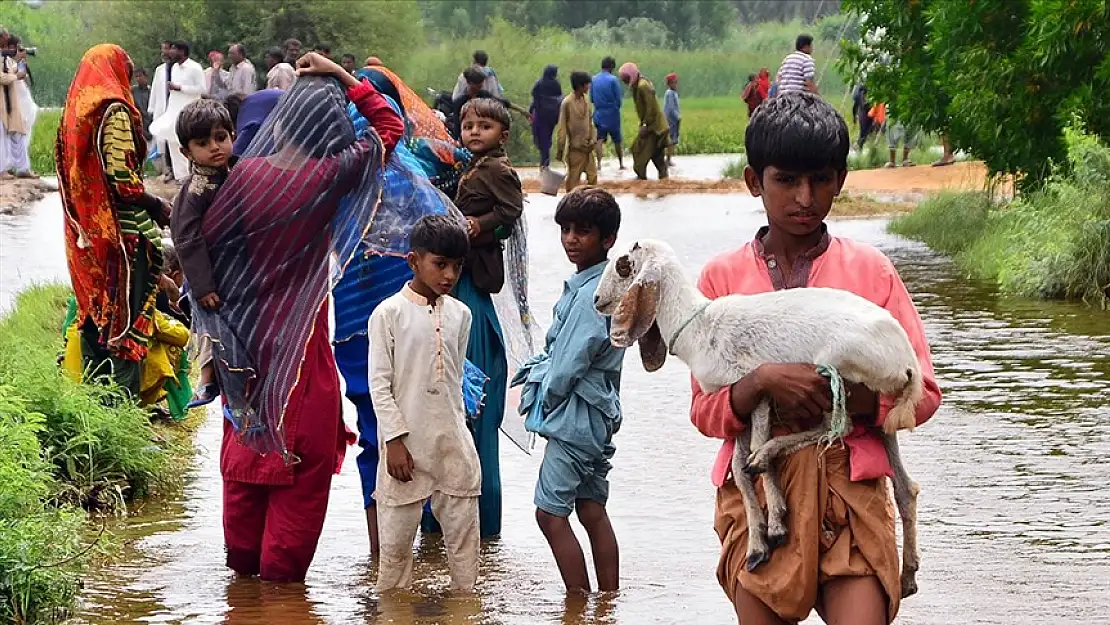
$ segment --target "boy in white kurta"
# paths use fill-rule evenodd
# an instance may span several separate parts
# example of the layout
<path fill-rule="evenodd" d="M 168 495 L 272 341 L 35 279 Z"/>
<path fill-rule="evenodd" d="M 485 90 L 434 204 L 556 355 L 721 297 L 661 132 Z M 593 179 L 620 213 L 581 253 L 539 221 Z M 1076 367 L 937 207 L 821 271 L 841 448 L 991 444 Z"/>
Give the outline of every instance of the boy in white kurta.
<path fill-rule="evenodd" d="M 470 591 L 476 583 L 479 549 L 478 499 L 481 480 L 479 459 L 466 423 L 461 384 L 472 315 L 466 306 L 449 295 L 459 277 L 470 245 L 465 230 L 453 217 L 435 216 L 422 218 L 413 228 L 408 259 L 415 276 L 401 291 L 382 302 L 370 316 L 370 392 L 377 416 L 380 457 L 375 494 L 381 549 L 377 587 L 379 591 L 412 586 L 413 546 L 424 503 L 430 498 L 435 515 L 442 525 L 453 589 Z"/>

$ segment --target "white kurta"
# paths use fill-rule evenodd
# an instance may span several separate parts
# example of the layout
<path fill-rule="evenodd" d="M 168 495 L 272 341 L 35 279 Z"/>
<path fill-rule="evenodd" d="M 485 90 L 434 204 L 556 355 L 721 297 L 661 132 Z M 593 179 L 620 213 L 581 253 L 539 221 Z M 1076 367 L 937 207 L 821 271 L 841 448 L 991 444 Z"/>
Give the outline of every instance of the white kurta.
<path fill-rule="evenodd" d="M 181 152 L 176 133 L 176 121 L 182 109 L 191 102 L 198 100 L 207 89 L 204 70 L 199 63 L 188 58 L 185 61 L 174 66 L 170 75 L 170 82 L 179 86 L 181 90 L 171 91 L 164 112 L 152 121 L 150 128 L 151 134 L 166 142 L 173 165 L 174 179 L 183 180 L 189 173 L 189 161 Z M 156 94 L 162 94 L 165 90 L 165 82 L 157 92 L 152 86 L 151 100 L 153 104 Z M 157 87 L 157 75 L 154 80 Z"/>
<path fill-rule="evenodd" d="M 377 588 L 380 592 L 412 586 L 413 544 L 420 521 L 424 501 L 430 498 L 433 511 L 442 527 L 453 589 L 471 591 L 477 579 L 480 544 L 478 502 L 482 473 L 472 437 L 466 426 L 461 383 L 472 317 L 468 307 L 448 295 L 439 297 L 433 305 L 406 285 L 400 292 L 382 302 L 370 317 L 370 391 L 378 421 L 379 463 L 375 495 L 381 551 Z M 404 484 L 388 475 L 386 442 L 402 436 L 414 462 L 413 480 Z"/>
<path fill-rule="evenodd" d="M 382 302 L 375 310 L 369 321 L 370 392 L 377 417 L 380 456 L 375 497 L 376 503 L 396 506 L 424 501 L 437 491 L 455 497 L 476 497 L 480 494 L 481 470 L 472 436 L 467 427 L 461 387 L 464 363 L 472 317 L 467 306 L 449 296 L 439 297 L 434 306 L 406 285 L 401 291 Z M 387 474 L 386 442 L 402 436 L 414 462 L 413 480 L 404 484 Z"/>

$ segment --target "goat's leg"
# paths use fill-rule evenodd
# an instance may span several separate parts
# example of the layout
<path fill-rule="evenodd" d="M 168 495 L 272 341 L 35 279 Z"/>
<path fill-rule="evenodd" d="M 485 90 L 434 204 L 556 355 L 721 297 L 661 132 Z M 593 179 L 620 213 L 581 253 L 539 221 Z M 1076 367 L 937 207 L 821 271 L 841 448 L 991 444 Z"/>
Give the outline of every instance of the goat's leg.
<path fill-rule="evenodd" d="M 920 559 L 917 542 L 917 498 L 920 491 L 919 485 L 913 481 L 906 470 L 901 457 L 897 435 L 884 433 L 882 437 L 894 478 L 893 478 L 895 502 L 902 522 L 903 542 L 903 558 L 900 584 L 903 599 L 917 593 L 916 573 L 919 569 Z"/>
<path fill-rule="evenodd" d="M 785 435 L 773 438 L 749 455 L 746 470 L 749 474 L 756 475 L 772 469 L 775 460 L 781 457 L 787 456 L 803 448 L 817 443 L 823 434 L 822 430 L 817 429 Z"/>
<path fill-rule="evenodd" d="M 742 496 L 748 527 L 748 541 L 746 557 L 746 567 L 748 571 L 752 571 L 770 558 L 770 550 L 767 544 L 767 523 L 760 505 L 754 485 L 751 478 L 741 470 L 742 463 L 748 456 L 751 444 L 751 433 L 746 429 L 736 438 L 736 446 L 732 462 L 733 478 Z"/>
<path fill-rule="evenodd" d="M 764 491 L 767 507 L 767 543 L 770 551 L 784 543 L 787 535 L 785 520 L 787 511 L 784 495 L 776 466 L 772 465 L 763 480 Z M 771 438 L 771 407 L 769 402 L 761 401 L 753 412 L 750 419 L 752 434 L 750 448 L 755 449 L 763 448 Z M 751 457 L 751 449 L 744 455 L 745 460 Z M 747 466 L 742 470 L 750 473 Z"/>

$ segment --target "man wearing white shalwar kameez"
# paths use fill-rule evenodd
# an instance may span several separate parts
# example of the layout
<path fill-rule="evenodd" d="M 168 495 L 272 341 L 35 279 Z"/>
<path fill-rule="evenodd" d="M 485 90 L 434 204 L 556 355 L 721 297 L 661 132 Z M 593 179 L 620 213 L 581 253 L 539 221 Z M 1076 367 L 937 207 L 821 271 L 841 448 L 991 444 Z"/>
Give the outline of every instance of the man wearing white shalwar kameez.
<path fill-rule="evenodd" d="M 479 459 L 467 426 L 461 386 L 472 315 L 465 305 L 446 294 L 431 302 L 407 285 L 400 292 L 383 301 L 370 317 L 370 391 L 377 417 L 380 449 L 385 450 L 388 442 L 401 437 L 413 460 L 412 480 L 404 483 L 388 474 L 387 453 L 381 452 L 375 494 L 381 550 L 377 587 L 378 591 L 412 586 L 413 545 L 425 502 L 430 498 L 434 513 L 442 525 L 453 589 L 472 590 L 476 582 L 479 556 L 478 497 L 480 493 L 481 473 Z"/>
<path fill-rule="evenodd" d="M 167 67 L 168 79 L 163 88 L 170 90 L 165 110 L 151 122 L 150 131 L 152 135 L 166 142 L 172 164 L 174 180 L 183 180 L 189 175 L 189 160 L 181 151 L 181 147 L 176 134 L 176 119 L 187 104 L 199 99 L 208 90 L 203 66 L 188 57 L 190 47 L 182 42 L 177 42 L 172 45 L 172 55 L 173 65 Z M 151 101 L 155 102 L 155 93 L 158 78 L 156 73 L 155 86 L 152 90 Z"/>
<path fill-rule="evenodd" d="M 161 48 L 161 55 L 164 62 L 155 69 L 151 81 L 147 110 L 150 116 L 151 123 L 165 112 L 167 107 L 170 91 L 168 87 L 167 73 L 175 64 L 172 60 L 173 53 L 171 41 L 164 41 Z M 168 145 L 166 141 L 157 137 L 151 137 L 151 145 L 156 148 L 161 156 L 156 163 L 161 173 L 170 173 L 170 161 Z M 149 123 L 147 128 L 149 132 Z"/>

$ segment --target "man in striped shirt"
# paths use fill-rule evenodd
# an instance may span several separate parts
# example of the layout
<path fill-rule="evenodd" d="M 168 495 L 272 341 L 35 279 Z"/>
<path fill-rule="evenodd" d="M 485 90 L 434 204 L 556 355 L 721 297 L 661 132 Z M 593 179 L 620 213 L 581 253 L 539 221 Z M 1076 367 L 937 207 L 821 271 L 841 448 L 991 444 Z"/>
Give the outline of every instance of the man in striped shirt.
<path fill-rule="evenodd" d="M 815 83 L 815 63 L 812 55 L 813 37 L 807 34 L 800 34 L 796 40 L 795 51 L 786 57 L 783 61 L 776 77 L 777 87 L 777 95 L 793 91 L 807 91 L 818 94 L 818 89 Z"/>

